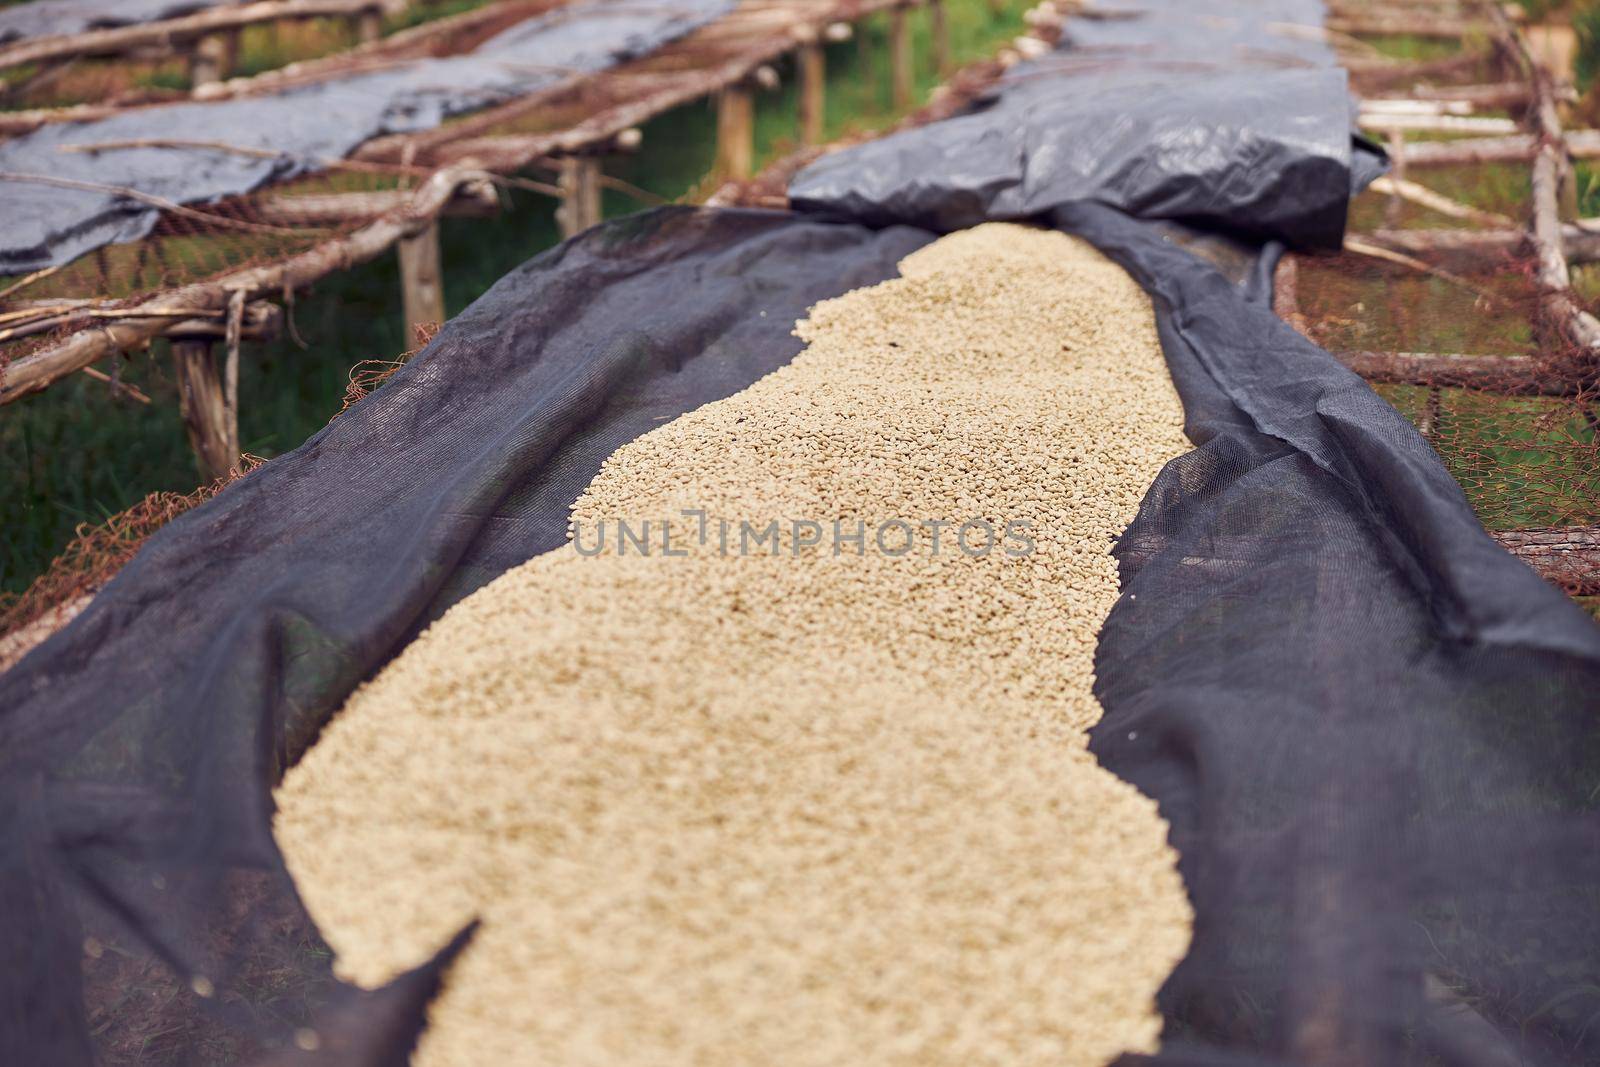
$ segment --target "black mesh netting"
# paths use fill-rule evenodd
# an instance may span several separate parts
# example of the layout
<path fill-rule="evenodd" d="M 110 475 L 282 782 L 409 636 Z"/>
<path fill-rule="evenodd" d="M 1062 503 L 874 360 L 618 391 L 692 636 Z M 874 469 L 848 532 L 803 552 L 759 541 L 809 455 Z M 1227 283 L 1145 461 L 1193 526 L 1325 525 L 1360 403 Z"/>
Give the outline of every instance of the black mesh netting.
<path fill-rule="evenodd" d="M 1226 227 L 1248 204 L 1277 202 L 1286 210 L 1241 231 L 1325 243 L 1356 175 L 1342 110 L 1318 101 L 1301 142 L 1281 123 L 1193 122 L 1196 160 L 1229 145 L 1207 211 L 1152 209 L 1154 201 L 1066 202 L 1095 192 L 1094 176 L 1054 197 L 1025 181 L 1041 156 L 976 191 L 968 179 L 994 170 L 940 168 L 938 134 L 919 134 L 910 167 L 880 145 L 863 158 L 896 163 L 932 220 L 1015 212 L 996 192 L 1019 173 L 1030 196 L 1020 211 L 1089 238 L 1149 290 L 1196 449 L 1164 470 L 1117 548 L 1125 589 L 1100 638 L 1096 754 L 1162 805 L 1196 912 L 1193 946 L 1162 991 L 1165 1065 L 1408 1065 L 1577 1067 L 1600 1059 L 1600 634 L 1575 606 L 1489 540 L 1428 441 L 1361 380 L 1267 310 L 1273 254 L 1130 218 L 1116 208 Z M 336 983 L 269 837 L 269 787 L 350 690 L 446 606 L 565 536 L 567 508 L 609 452 L 666 418 L 744 387 L 800 350 L 790 327 L 813 301 L 883 279 L 932 233 L 766 213 L 662 210 L 596 229 L 509 276 L 385 386 L 295 453 L 270 463 L 163 530 L 72 626 L 0 678 L 0 847 L 9 967 L 0 972 L 0 1062 L 312 1060 L 381 1064 L 403 1057 L 444 957 L 383 991 L 362 995 Z M 1188 206 L 1205 189 L 1174 154 L 1160 165 Z M 836 189 L 861 188 L 845 154 L 827 165 Z M 1138 38 L 1135 18 L 1102 27 L 1121 47 Z M 1063 121 L 1060 109 L 1027 106 L 1015 121 Z M 1275 0 L 1262 11 L 1305 15 L 1311 0 Z M 1217 48 L 1254 40 L 1233 24 L 1217 30 Z M 1217 22 L 1210 0 L 1189 34 Z"/>
<path fill-rule="evenodd" d="M 800 351 L 791 328 L 813 302 L 891 277 L 899 260 L 932 238 L 921 231 L 828 225 L 771 213 L 666 209 L 607 225 L 534 260 L 499 283 L 382 388 L 292 454 L 272 461 L 161 531 L 73 624 L 0 678 L 0 856 L 0 913 L 10 964 L 0 970 L 0 1063 L 237 1062 L 258 1053 L 312 1057 L 295 1044 L 298 1031 L 312 1029 L 326 1062 L 391 1062 L 404 1056 L 434 974 L 431 967 L 383 993 L 360 996 L 332 980 L 328 954 L 296 900 L 270 834 L 270 787 L 352 688 L 445 608 L 514 565 L 565 542 L 568 508 L 613 450 L 664 420 L 744 388 Z"/>
<path fill-rule="evenodd" d="M 1090 239 L 1133 273 L 1155 298 L 1163 342 L 1197 449 L 1164 470 L 1117 549 L 1125 592 L 1103 629 L 1096 670 L 1105 716 L 1092 738 L 1101 761 L 1160 801 L 1197 915 L 1192 950 L 1163 989 L 1164 1064 L 1592 1064 L 1600 1060 L 1600 632 L 1575 605 L 1487 538 L 1458 486 L 1414 427 L 1356 376 L 1268 312 L 1259 278 L 1249 294 L 1151 230 L 1107 209 L 1084 205 L 1058 211 L 1057 223 Z"/>

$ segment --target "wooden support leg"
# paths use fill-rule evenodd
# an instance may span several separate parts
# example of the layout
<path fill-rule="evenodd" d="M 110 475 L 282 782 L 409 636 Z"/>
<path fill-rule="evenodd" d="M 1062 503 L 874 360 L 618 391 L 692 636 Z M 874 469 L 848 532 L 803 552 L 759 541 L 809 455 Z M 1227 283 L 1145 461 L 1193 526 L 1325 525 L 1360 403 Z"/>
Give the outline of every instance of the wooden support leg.
<path fill-rule="evenodd" d="M 240 454 L 237 414 L 227 403 L 226 388 L 213 353 L 213 341 L 209 339 L 174 338 L 171 343 L 180 400 L 180 410 L 202 479 L 208 482 L 224 476 L 236 463 Z"/>
<path fill-rule="evenodd" d="M 1403 130 L 1396 128 L 1389 131 L 1388 146 L 1393 166 L 1393 176 L 1397 179 L 1406 179 L 1405 152 L 1405 136 Z M 1404 202 L 1397 188 L 1390 198 L 1385 208 L 1385 226 L 1390 229 L 1399 229 L 1403 223 Z"/>
<path fill-rule="evenodd" d="M 808 146 L 821 145 L 824 138 L 824 112 L 826 73 L 824 49 L 820 43 L 813 42 L 800 46 L 798 57 L 800 88 L 799 119 L 801 143 Z"/>
<path fill-rule="evenodd" d="M 230 46 L 228 35 L 219 33 L 206 36 L 197 42 L 190 58 L 191 85 L 195 87 L 218 83 L 228 75 Z"/>
<path fill-rule="evenodd" d="M 1424 411 L 1418 427 L 1421 435 L 1431 443 L 1438 437 L 1440 422 L 1442 418 L 1442 393 L 1438 387 L 1430 387 L 1428 394 Z"/>
<path fill-rule="evenodd" d="M 1558 217 L 1564 222 L 1576 222 L 1580 216 L 1580 208 L 1575 169 L 1568 161 L 1559 174 L 1558 189 Z"/>
<path fill-rule="evenodd" d="M 913 107 L 914 85 L 913 52 L 909 11 L 905 4 L 891 9 L 890 55 L 894 110 L 905 111 Z"/>
<path fill-rule="evenodd" d="M 874 22 L 870 18 L 863 20 L 855 26 L 855 35 L 857 46 L 857 77 L 864 84 L 872 84 L 875 69 L 873 37 Z"/>
<path fill-rule="evenodd" d="M 557 210 L 558 224 L 563 237 L 570 238 L 598 224 L 602 219 L 600 192 L 600 162 L 594 156 L 568 156 L 561 159 L 558 182 L 562 195 L 562 204 Z"/>
<path fill-rule="evenodd" d="M 928 8 L 933 68 L 942 81 L 951 71 L 948 22 L 944 0 L 929 0 Z"/>
<path fill-rule="evenodd" d="M 718 100 L 718 115 L 716 173 L 721 179 L 744 179 L 750 176 L 753 169 L 754 139 L 753 91 L 747 85 L 734 85 L 721 90 Z"/>
<path fill-rule="evenodd" d="M 405 336 L 409 345 L 419 337 L 418 326 L 443 324 L 446 316 L 443 298 L 439 224 L 435 221 L 414 236 L 402 239 L 398 246 L 398 253 L 402 287 Z"/>
<path fill-rule="evenodd" d="M 382 36 L 383 18 L 381 9 L 371 8 L 360 12 L 356 17 L 356 38 L 361 43 L 369 43 L 377 40 Z"/>

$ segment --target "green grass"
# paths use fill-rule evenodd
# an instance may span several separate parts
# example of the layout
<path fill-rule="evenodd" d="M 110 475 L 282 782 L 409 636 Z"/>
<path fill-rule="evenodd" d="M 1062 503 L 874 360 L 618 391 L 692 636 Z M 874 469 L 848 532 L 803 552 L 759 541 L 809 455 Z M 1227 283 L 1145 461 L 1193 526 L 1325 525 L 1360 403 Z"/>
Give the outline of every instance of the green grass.
<path fill-rule="evenodd" d="M 1405 34 L 1401 35 L 1362 35 L 1361 39 L 1370 44 L 1381 54 L 1390 58 L 1411 61 L 1426 61 L 1450 57 L 1463 51 L 1464 44 L 1469 46 L 1478 43 Z"/>
<path fill-rule="evenodd" d="M 1600 74 L 1600 5 L 1590 2 L 1582 5 L 1573 15 L 1573 26 L 1577 40 L 1577 51 L 1574 64 L 1575 80 L 1580 91 L 1592 91 Z"/>
<path fill-rule="evenodd" d="M 1486 527 L 1498 530 L 1548 526 L 1589 525 L 1600 522 L 1600 470 L 1594 463 L 1598 443 L 1594 428 L 1570 401 L 1504 397 L 1455 389 L 1441 389 L 1434 407 L 1435 431 L 1430 441 L 1465 492 Z M 1423 424 L 1430 390 L 1411 386 L 1378 386 L 1377 391 L 1415 423 Z"/>
<path fill-rule="evenodd" d="M 80 522 L 98 522 L 157 490 L 190 491 L 199 479 L 181 426 L 166 342 L 125 360 L 121 377 L 152 397 L 148 406 L 113 397 L 107 386 L 81 374 L 7 407 L 0 419 L 0 523 L 5 530 L 6 553 L 0 555 L 0 590 L 20 591 L 48 566 Z M 340 407 L 351 366 L 367 358 L 389 358 L 412 347 L 401 323 L 398 274 L 392 255 L 326 279 L 298 299 L 293 315 L 307 350 L 287 338 L 266 346 L 247 346 L 240 364 L 241 443 L 246 451 L 268 457 L 290 451 L 323 426 Z M 445 220 L 442 233 L 447 311 L 455 315 L 508 271 L 557 242 L 552 200 L 516 191 L 509 198 L 512 210 L 495 220 Z M 675 199 L 697 188 L 714 155 L 715 115 L 708 103 L 697 103 L 663 115 L 645 127 L 643 147 L 633 158 L 608 162 L 607 171 L 664 198 Z M 825 127 L 829 139 L 896 119 L 887 74 L 887 19 L 876 17 L 863 26 L 871 71 L 860 67 L 861 47 L 857 40 L 829 46 Z M 1018 33 L 1029 0 L 1009 0 L 1000 18 L 991 16 L 986 0 L 958 0 L 948 5 L 952 56 L 957 63 L 988 55 Z M 791 77 L 781 90 L 758 96 L 755 133 L 758 167 L 794 147 L 797 97 Z M 939 81 L 930 65 L 926 22 L 920 13 L 915 19 L 918 99 Z M 610 189 L 603 202 L 608 217 L 643 206 Z"/>

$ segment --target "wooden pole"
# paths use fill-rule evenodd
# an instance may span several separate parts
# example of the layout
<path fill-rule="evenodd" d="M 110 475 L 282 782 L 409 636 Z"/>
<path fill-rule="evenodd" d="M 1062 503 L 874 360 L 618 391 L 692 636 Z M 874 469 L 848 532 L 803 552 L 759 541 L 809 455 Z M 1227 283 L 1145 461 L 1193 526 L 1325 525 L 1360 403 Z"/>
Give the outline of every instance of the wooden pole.
<path fill-rule="evenodd" d="M 1389 151 L 1393 167 L 1393 176 L 1403 182 L 1406 177 L 1405 154 L 1405 132 L 1398 128 L 1392 128 L 1388 134 Z M 1384 216 L 1385 226 L 1392 228 L 1398 228 L 1402 225 L 1404 217 L 1404 202 L 1401 192 L 1401 187 L 1397 182 L 1392 185 Z"/>
<path fill-rule="evenodd" d="M 362 10 L 357 14 L 355 19 L 357 40 L 361 43 L 370 43 L 378 40 L 382 37 L 383 21 L 383 14 L 381 9 L 375 7 Z"/>
<path fill-rule="evenodd" d="M 407 345 L 418 336 L 418 326 L 442 324 L 446 318 L 443 294 L 439 228 L 436 219 L 415 235 L 401 239 L 397 247 L 401 275 L 405 336 Z"/>
<path fill-rule="evenodd" d="M 749 177 L 753 170 L 754 138 L 754 112 L 753 93 L 748 85 L 729 85 L 720 91 L 718 98 L 718 115 L 716 173 L 721 179 L 744 179 Z"/>
<path fill-rule="evenodd" d="M 1281 319 L 1299 331 L 1304 332 L 1304 323 L 1298 303 L 1298 264 L 1294 254 L 1286 252 L 1280 258 L 1274 273 L 1274 287 L 1272 310 Z"/>
<path fill-rule="evenodd" d="M 891 10 L 890 47 L 890 58 L 894 109 L 898 111 L 909 110 L 913 105 L 914 91 L 913 47 L 908 7 L 902 3 Z"/>
<path fill-rule="evenodd" d="M 819 42 L 810 42 L 800 47 L 798 57 L 800 88 L 799 115 L 800 137 L 802 145 L 813 146 L 822 144 L 825 136 L 824 129 L 826 80 L 825 51 Z"/>
<path fill-rule="evenodd" d="M 226 388 L 213 353 L 214 344 L 210 338 L 173 338 L 171 346 L 180 400 L 180 412 L 202 479 L 209 481 L 225 476 L 239 458 L 238 414 L 228 405 Z"/>
<path fill-rule="evenodd" d="M 557 220 L 563 238 L 570 238 L 598 224 L 602 216 L 599 160 L 593 156 L 564 156 L 560 161 L 558 184 L 562 192 L 562 201 L 557 210 Z"/>
<path fill-rule="evenodd" d="M 873 36 L 872 30 L 874 23 L 869 17 L 855 26 L 857 54 L 858 77 L 863 84 L 871 84 L 875 70 Z"/>
<path fill-rule="evenodd" d="M 190 57 L 190 74 L 192 86 L 197 87 L 214 84 L 223 81 L 229 72 L 229 61 L 230 45 L 226 34 L 218 33 L 201 38 L 195 45 Z"/>
<path fill-rule="evenodd" d="M 951 71 L 950 42 L 947 14 L 944 0 L 929 0 L 928 5 L 933 68 L 941 80 L 947 77 Z"/>

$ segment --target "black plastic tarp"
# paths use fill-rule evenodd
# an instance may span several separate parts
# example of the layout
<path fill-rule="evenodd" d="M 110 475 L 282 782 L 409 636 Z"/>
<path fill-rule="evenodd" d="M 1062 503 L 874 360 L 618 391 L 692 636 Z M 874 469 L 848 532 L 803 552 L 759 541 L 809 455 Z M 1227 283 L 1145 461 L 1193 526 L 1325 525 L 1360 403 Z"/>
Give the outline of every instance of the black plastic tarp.
<path fill-rule="evenodd" d="M 176 203 L 191 204 L 246 193 L 271 181 L 315 170 L 376 136 L 432 129 L 451 116 L 487 107 L 649 52 L 731 11 L 735 0 L 583 0 L 505 30 L 466 56 L 413 60 L 399 66 L 261 96 L 135 109 L 97 122 L 51 124 L 0 145 L 0 274 L 27 272 L 64 263 L 107 243 L 137 240 L 149 233 L 160 214 L 160 207 L 118 191 L 128 189 Z M 188 141 L 184 146 L 124 147 L 95 152 L 63 151 L 64 146 Z M 40 176 L 112 188 L 71 188 L 26 179 Z M 246 151 L 194 146 L 220 142 Z"/>
<path fill-rule="evenodd" d="M 1279 238 L 1305 247 L 1339 247 L 1349 192 L 1377 175 L 1382 157 L 1351 138 L 1347 77 L 1321 39 L 1321 3 L 1289 0 L 1249 5 L 1162 0 L 1068 21 L 1057 51 L 1013 68 L 971 113 L 826 155 L 798 174 L 788 189 L 796 209 L 882 224 L 899 222 L 948 231 L 986 220 L 1034 218 L 1061 204 L 1093 199 L 1145 219 L 1178 220 L 1248 238 Z"/>
<path fill-rule="evenodd" d="M 1283 235 L 1306 246 L 1337 246 L 1342 239 L 1351 179 L 1352 140 L 1347 128 L 1346 76 L 1339 70 L 1256 71 L 1181 80 L 1147 70 L 1094 73 L 1075 67 L 1073 76 L 1053 76 L 1040 68 L 1022 73 L 984 110 L 823 157 L 798 175 L 789 191 L 796 207 L 880 223 L 902 222 L 948 231 L 991 219 L 1031 218 L 1062 204 L 1091 198 L 1148 218 L 1183 220 L 1254 236 Z"/>
<path fill-rule="evenodd" d="M 0 44 L 41 37 L 78 34 L 97 29 L 125 26 L 175 18 L 212 8 L 236 5 L 247 0 L 31 0 L 26 3 L 0 9 Z"/>

